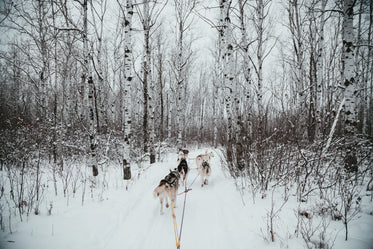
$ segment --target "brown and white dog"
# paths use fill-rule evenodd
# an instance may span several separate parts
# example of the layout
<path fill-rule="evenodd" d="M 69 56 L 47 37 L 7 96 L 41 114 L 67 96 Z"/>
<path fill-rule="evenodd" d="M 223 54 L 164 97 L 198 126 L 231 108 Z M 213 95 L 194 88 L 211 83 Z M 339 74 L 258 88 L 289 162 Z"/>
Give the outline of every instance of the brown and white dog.
<path fill-rule="evenodd" d="M 210 165 L 207 161 L 203 161 L 202 164 L 201 169 L 199 171 L 200 176 L 201 174 L 201 178 L 202 182 L 201 187 L 203 187 L 203 186 L 208 184 L 208 178 L 210 177 L 211 173 L 211 169 Z"/>
<path fill-rule="evenodd" d="M 201 169 L 202 165 L 202 162 L 205 161 L 208 163 L 210 163 L 210 159 L 215 156 L 214 155 L 213 152 L 209 152 L 209 154 L 207 150 L 206 150 L 204 155 L 198 155 L 196 158 L 196 164 L 198 169 Z"/>
<path fill-rule="evenodd" d="M 159 197 L 161 206 L 160 210 L 160 214 L 163 214 L 163 202 L 166 201 L 166 208 L 170 207 L 169 206 L 168 200 L 171 192 L 171 199 L 175 206 L 178 187 L 179 187 L 179 183 L 180 175 L 177 169 L 174 170 L 172 172 L 170 169 L 170 172 L 165 178 L 161 180 L 159 184 L 155 189 L 153 193 L 154 198 L 155 198 Z"/>
<path fill-rule="evenodd" d="M 198 155 L 196 158 L 196 162 L 197 168 L 201 177 L 202 182 L 201 187 L 208 184 L 208 178 L 209 178 L 211 174 L 210 159 L 215 156 L 214 155 L 212 152 L 208 153 L 207 150 L 204 155 Z"/>

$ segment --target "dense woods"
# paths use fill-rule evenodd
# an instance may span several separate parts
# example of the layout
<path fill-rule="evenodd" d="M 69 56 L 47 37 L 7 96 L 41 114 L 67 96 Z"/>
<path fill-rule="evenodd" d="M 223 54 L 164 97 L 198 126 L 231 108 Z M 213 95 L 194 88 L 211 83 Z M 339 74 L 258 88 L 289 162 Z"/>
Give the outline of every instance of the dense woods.
<path fill-rule="evenodd" d="M 368 0 L 278 0 L 229 0 L 204 1 L 190 0 L 131 0 L 5 0 L 0 3 L 1 48 L 0 53 L 0 162 L 2 171 L 9 171 L 9 179 L 25 184 L 14 171 L 26 172 L 27 167 L 34 170 L 35 184 L 34 212 L 38 210 L 39 191 L 42 191 L 40 165 L 49 165 L 55 178 L 68 179 L 69 168 L 76 162 L 89 165 L 90 171 L 84 184 L 93 188 L 104 167 L 112 163 L 124 166 L 142 161 L 154 163 L 163 146 L 169 146 L 175 149 L 205 144 L 223 149 L 232 177 L 244 176 L 252 187 L 253 197 L 256 192 L 264 193 L 273 186 L 284 187 L 285 194 L 295 183 L 298 201 L 306 201 L 309 195 L 316 193 L 329 205 L 327 211 L 336 219 L 341 219 L 347 227 L 359 194 L 357 187 L 372 176 L 373 98 L 373 3 Z M 21 202 L 26 198 L 12 196 L 21 216 L 24 212 Z M 337 205 L 330 199 L 331 195 L 340 198 Z M 210 41 L 202 40 L 210 34 Z M 205 45 L 199 46 L 201 39 Z"/>

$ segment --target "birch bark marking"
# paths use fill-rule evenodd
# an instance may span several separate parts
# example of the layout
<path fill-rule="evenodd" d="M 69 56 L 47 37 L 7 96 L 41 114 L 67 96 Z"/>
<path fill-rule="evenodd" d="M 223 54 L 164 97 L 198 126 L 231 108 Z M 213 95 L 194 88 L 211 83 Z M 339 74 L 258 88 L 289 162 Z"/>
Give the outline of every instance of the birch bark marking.
<path fill-rule="evenodd" d="M 344 95 L 346 100 L 345 103 L 345 130 L 348 135 L 354 135 L 356 132 L 357 117 L 356 112 L 356 84 L 354 76 L 354 58 L 355 48 L 353 44 L 354 40 L 353 17 L 353 9 L 355 1 L 353 0 L 344 0 L 343 5 L 343 30 L 342 37 L 343 41 L 342 62 L 342 75 L 343 83 L 345 88 Z"/>
<path fill-rule="evenodd" d="M 123 98 L 124 98 L 122 109 L 124 110 L 124 121 L 123 125 L 124 135 L 123 165 L 123 167 L 126 167 L 126 164 L 129 163 L 130 155 L 131 133 L 131 115 L 130 111 L 131 101 L 131 88 L 133 76 L 132 73 L 132 27 L 133 5 L 132 0 L 126 0 L 126 15 L 124 18 L 124 75 L 125 79 L 124 88 L 124 94 Z"/>

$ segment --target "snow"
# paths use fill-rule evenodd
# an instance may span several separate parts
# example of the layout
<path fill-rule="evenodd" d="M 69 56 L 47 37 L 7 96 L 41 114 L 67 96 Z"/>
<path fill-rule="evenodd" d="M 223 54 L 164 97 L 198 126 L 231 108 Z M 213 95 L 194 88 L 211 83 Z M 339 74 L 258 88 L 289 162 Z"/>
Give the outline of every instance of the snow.
<path fill-rule="evenodd" d="M 78 193 L 68 200 L 60 193 L 56 198 L 52 193 L 48 193 L 43 204 L 40 208 L 41 212 L 38 216 L 32 214 L 21 222 L 14 217 L 12 229 L 14 233 L 0 232 L 0 248 L 15 249 L 109 249 L 122 248 L 155 249 L 176 248 L 171 212 L 171 208 L 164 209 L 164 214 L 160 215 L 160 201 L 153 198 L 152 192 L 162 178 L 172 169 L 176 167 L 176 153 L 169 153 L 163 160 L 152 165 L 145 165 L 141 168 L 133 167 L 133 178 L 126 191 L 126 182 L 121 180 L 120 167 L 107 170 L 105 178 L 107 183 L 102 196 L 98 194 L 104 185 L 98 183 L 92 198 L 87 190 L 84 205 Z M 295 231 L 297 223 L 296 211 L 299 204 L 294 196 L 290 196 L 285 205 L 280 191 L 270 191 L 263 199 L 258 193 L 254 204 L 250 189 L 240 187 L 239 179 L 233 180 L 221 159 L 219 150 L 214 150 L 215 157 L 211 160 L 212 173 L 208 185 L 202 188 L 199 176 L 191 187 L 190 185 L 197 175 L 196 165 L 193 160 L 189 160 L 190 171 L 187 181 L 191 189 L 187 195 L 184 222 L 181 238 L 181 249 L 204 249 L 289 248 L 294 249 L 306 247 L 301 235 L 296 236 Z M 370 213 L 373 209 L 369 197 L 364 197 L 361 214 L 350 224 L 349 240 L 344 242 L 344 228 L 341 222 L 331 221 L 328 236 L 335 241 L 333 248 L 342 249 L 352 248 L 357 249 L 373 249 L 373 217 Z M 274 219 L 275 242 L 271 242 L 267 229 L 268 217 L 272 204 L 276 210 L 283 206 Z M 184 194 L 178 196 L 175 211 L 179 230 L 183 208 Z M 190 151 L 189 158 L 204 153 L 205 149 Z M 53 203 L 52 215 L 46 214 L 51 202 Z M 312 217 L 313 224 L 317 224 L 317 217 Z M 180 186 L 179 193 L 184 189 Z"/>

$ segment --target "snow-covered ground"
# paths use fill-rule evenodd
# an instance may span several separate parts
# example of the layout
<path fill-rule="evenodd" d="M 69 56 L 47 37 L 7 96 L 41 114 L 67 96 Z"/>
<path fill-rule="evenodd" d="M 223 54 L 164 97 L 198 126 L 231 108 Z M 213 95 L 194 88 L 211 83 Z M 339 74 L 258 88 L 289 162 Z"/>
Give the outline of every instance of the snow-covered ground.
<path fill-rule="evenodd" d="M 170 153 L 164 157 L 162 161 L 150 166 L 145 164 L 142 169 L 133 169 L 134 181 L 125 189 L 126 182 L 120 180 L 121 176 L 120 168 L 106 173 L 105 181 L 107 185 L 102 195 L 97 194 L 102 186 L 98 186 L 94 198 L 90 198 L 88 190 L 83 205 L 79 194 L 66 200 L 61 193 L 57 198 L 46 195 L 44 204 L 39 215 L 32 214 L 22 222 L 15 222 L 12 227 L 12 234 L 8 231 L 0 233 L 0 249 L 115 249 L 120 248 L 143 249 L 157 249 L 176 248 L 170 207 L 164 210 L 164 214 L 160 216 L 160 205 L 158 200 L 154 200 L 152 193 L 159 182 L 171 169 L 176 167 L 176 153 Z M 202 188 L 200 177 L 195 181 L 187 195 L 184 223 L 181 238 L 181 249 L 231 249 L 264 248 L 307 248 L 302 236 L 295 232 L 298 220 L 296 214 L 298 204 L 295 197 L 291 195 L 285 205 L 280 191 L 270 191 L 264 199 L 258 195 L 254 202 L 249 189 L 242 189 L 230 175 L 221 162 L 220 153 L 217 149 L 211 162 L 212 174 L 208 185 Z M 373 210 L 369 197 L 365 197 L 362 212 L 350 223 L 349 241 L 344 241 L 344 228 L 341 222 L 331 221 L 328 227 L 327 238 L 338 249 L 373 249 L 373 216 L 368 213 Z M 275 211 L 283 206 L 273 219 L 274 223 L 275 242 L 271 242 L 268 229 L 269 215 L 272 206 Z M 179 228 L 183 208 L 184 194 L 178 196 L 175 211 Z M 197 175 L 195 162 L 191 160 L 188 165 L 192 168 L 188 177 L 189 186 Z M 190 151 L 189 158 L 204 153 L 205 149 Z M 317 224 L 317 218 L 303 221 L 310 227 Z M 52 215 L 47 214 L 49 203 L 53 203 Z"/>

